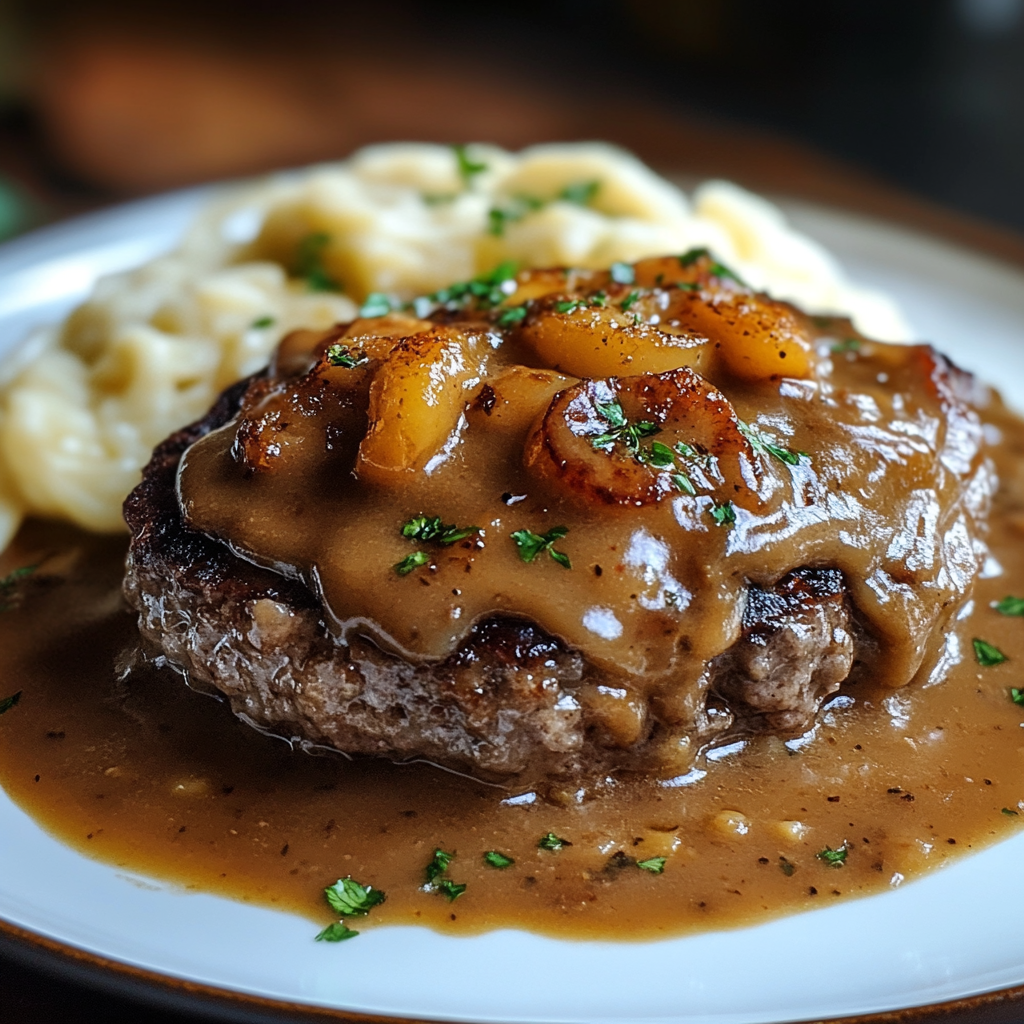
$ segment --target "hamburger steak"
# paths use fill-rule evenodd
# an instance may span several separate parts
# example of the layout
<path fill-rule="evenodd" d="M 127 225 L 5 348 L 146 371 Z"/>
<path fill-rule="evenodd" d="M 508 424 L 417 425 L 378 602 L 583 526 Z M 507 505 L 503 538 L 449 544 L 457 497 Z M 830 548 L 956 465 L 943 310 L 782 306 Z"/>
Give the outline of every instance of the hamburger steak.
<path fill-rule="evenodd" d="M 687 771 L 706 748 L 755 733 L 801 735 L 841 683 L 895 688 L 939 671 L 942 634 L 968 595 L 986 550 L 981 538 L 994 481 L 974 407 L 989 396 L 927 347 L 892 347 L 857 337 L 842 320 L 814 323 L 794 309 L 751 292 L 702 252 L 598 272 L 501 272 L 429 297 L 427 306 L 286 337 L 269 371 L 229 388 L 208 415 L 160 444 L 124 509 L 132 538 L 125 587 L 145 638 L 188 679 L 217 689 L 246 722 L 302 743 L 398 759 L 423 759 L 486 776 L 588 777 L 629 768 L 667 777 Z"/>

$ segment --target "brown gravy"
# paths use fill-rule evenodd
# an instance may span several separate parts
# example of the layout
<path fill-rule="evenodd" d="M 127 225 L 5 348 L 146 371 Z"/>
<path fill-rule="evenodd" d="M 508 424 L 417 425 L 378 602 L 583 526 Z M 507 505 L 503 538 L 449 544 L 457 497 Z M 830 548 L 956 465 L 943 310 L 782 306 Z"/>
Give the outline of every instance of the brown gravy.
<path fill-rule="evenodd" d="M 580 806 L 562 807 L 419 765 L 307 756 L 242 724 L 221 704 L 189 690 L 170 670 L 134 670 L 120 683 L 113 667 L 134 642 L 135 628 L 120 595 L 124 541 L 31 522 L 0 561 L 0 571 L 42 563 L 0 619 L 0 698 L 22 690 L 21 702 L 0 717 L 0 784 L 41 826 L 87 856 L 187 887 L 298 912 L 325 924 L 334 917 L 322 901 L 322 888 L 345 874 L 387 891 L 387 901 L 357 926 L 416 922 L 456 933 L 510 926 L 570 937 L 638 939 L 737 925 L 887 888 L 1003 837 L 1024 820 L 1024 712 L 1008 696 L 1024 656 L 1024 623 L 991 610 L 991 601 L 1024 592 L 1024 561 L 1015 496 L 1024 439 L 1015 420 L 995 452 L 1008 487 L 999 504 L 990 542 L 1005 574 L 978 582 L 972 613 L 956 625 L 965 657 L 940 685 L 870 692 L 861 684 L 833 700 L 811 741 L 786 747 L 777 739 L 760 739 L 706 767 L 707 775 L 673 788 L 627 779 Z M 456 855 L 448 875 L 468 888 L 456 902 L 422 889 L 425 866 L 438 846 Z M 1009 657 L 1007 663 L 982 668 L 970 654 L 974 636 L 994 644 Z M 502 871 L 483 864 L 487 850 L 498 850 L 516 861 Z M 832 867 L 816 854 L 846 843 L 846 863 Z M 548 831 L 572 842 L 556 853 L 537 848 Z M 633 860 L 666 856 L 663 874 L 638 870 Z"/>

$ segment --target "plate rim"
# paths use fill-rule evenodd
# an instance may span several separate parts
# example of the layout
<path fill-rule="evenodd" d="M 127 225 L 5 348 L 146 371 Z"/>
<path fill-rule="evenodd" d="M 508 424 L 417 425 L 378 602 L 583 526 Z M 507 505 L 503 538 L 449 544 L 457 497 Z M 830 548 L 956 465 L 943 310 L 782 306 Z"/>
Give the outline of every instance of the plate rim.
<path fill-rule="evenodd" d="M 45 972 L 60 975 L 140 1001 L 190 1013 L 198 1009 L 222 1018 L 247 1021 L 288 1019 L 309 1024 L 336 1022 L 343 1024 L 446 1024 L 442 1018 L 404 1017 L 360 1013 L 339 1008 L 277 999 L 176 977 L 93 953 L 80 947 L 58 941 L 0 919 L 0 953 L 13 948 L 22 961 Z M 995 1006 L 1024 1004 L 1024 984 L 946 1001 L 856 1016 L 801 1018 L 807 1024 L 924 1024 L 941 1019 L 955 1024 L 957 1016 Z"/>
<path fill-rule="evenodd" d="M 175 976 L 102 955 L 15 924 L 0 915 L 0 953 L 44 973 L 144 1003 L 184 1012 L 200 1012 L 224 1020 L 288 1020 L 350 1024 L 444 1024 L 446 1018 L 381 1015 L 277 998 Z M 1024 267 L 1024 241 L 1016 233 L 895 192 L 892 202 L 850 202 L 851 196 L 823 197 L 767 189 L 761 193 L 787 211 L 792 206 L 861 219 L 869 226 L 892 228 L 981 255 L 1019 273 Z M 147 207 L 178 201 L 190 207 L 272 175 L 264 175 L 175 189 L 108 205 L 43 226 L 0 244 L 0 263 L 30 253 L 38 245 L 46 246 L 57 234 L 80 232 L 109 219 L 143 212 Z M 799 1018 L 813 1024 L 923 1024 L 941 1019 L 952 1024 L 962 1016 L 992 1007 L 1024 1005 L 1024 983 L 949 1000 L 852 1016 Z M 665 175 L 671 180 L 691 184 L 691 175 L 678 172 Z M 289 175 L 301 170 L 296 167 L 275 173 Z"/>

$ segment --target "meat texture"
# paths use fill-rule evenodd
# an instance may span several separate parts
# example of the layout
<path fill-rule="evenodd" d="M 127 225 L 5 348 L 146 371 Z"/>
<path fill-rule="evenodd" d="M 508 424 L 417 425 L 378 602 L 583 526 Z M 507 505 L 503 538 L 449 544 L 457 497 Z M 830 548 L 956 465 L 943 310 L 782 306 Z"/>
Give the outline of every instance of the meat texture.
<path fill-rule="evenodd" d="M 126 596 L 139 613 L 141 635 L 194 684 L 218 689 L 243 720 L 306 746 L 325 745 L 347 753 L 425 760 L 494 778 L 530 771 L 546 776 L 595 775 L 627 762 L 619 743 L 592 722 L 578 694 L 603 682 L 580 656 L 527 620 L 493 618 L 476 626 L 459 650 L 441 663 L 413 665 L 359 638 L 341 646 L 330 636 L 318 599 L 302 584 L 237 556 L 222 542 L 191 529 L 183 522 L 174 487 L 180 457 L 194 441 L 232 418 L 250 381 L 228 389 L 206 418 L 169 437 L 155 452 L 139 486 L 126 501 L 125 516 L 133 535 L 125 582 Z M 852 641 L 841 573 L 806 569 L 789 575 L 772 590 L 751 586 L 740 639 L 713 665 L 710 696 L 725 699 L 728 714 L 698 715 L 698 742 L 709 743 L 756 731 L 796 733 L 810 725 L 822 701 L 847 675 L 852 659 Z M 659 727 L 651 720 L 644 738 Z"/>

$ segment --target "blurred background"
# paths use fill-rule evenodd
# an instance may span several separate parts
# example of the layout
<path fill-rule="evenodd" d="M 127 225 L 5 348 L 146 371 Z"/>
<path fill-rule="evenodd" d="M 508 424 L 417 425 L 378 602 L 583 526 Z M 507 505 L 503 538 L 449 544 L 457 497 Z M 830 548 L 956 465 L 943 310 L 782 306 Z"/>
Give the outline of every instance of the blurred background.
<path fill-rule="evenodd" d="M 312 0 L 154 0 L 142 3 L 47 0 L 0 0 L 0 236 L 69 213 L 156 190 L 342 156 L 363 144 L 384 139 L 487 140 L 514 147 L 540 140 L 606 138 L 631 148 L 656 167 L 696 176 L 725 175 L 760 190 L 870 208 L 881 215 L 934 205 L 1024 233 L 1024 0 L 519 0 L 514 4 L 483 4 L 462 0 L 379 0 L 373 3 Z"/>

